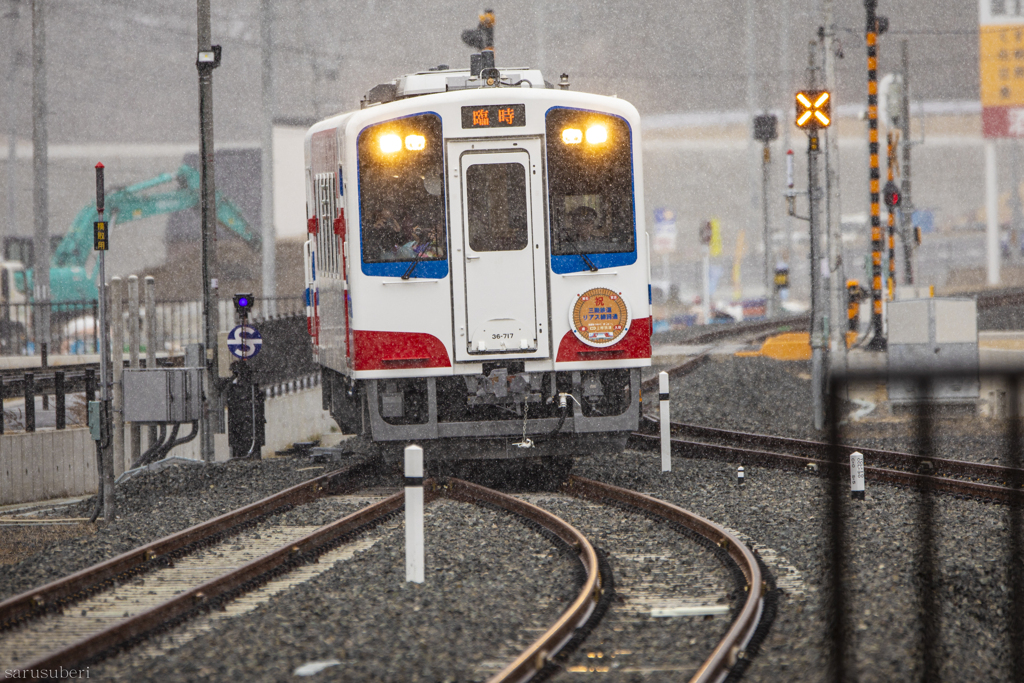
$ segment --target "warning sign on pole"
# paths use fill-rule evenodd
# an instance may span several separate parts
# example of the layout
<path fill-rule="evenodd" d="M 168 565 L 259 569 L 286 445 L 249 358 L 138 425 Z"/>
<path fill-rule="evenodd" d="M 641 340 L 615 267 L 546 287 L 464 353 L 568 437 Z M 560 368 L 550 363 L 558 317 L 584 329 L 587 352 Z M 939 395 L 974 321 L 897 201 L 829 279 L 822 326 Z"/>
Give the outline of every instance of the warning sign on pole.
<path fill-rule="evenodd" d="M 980 94 L 983 111 L 982 116 L 984 136 L 989 138 L 1010 137 L 1024 137 L 1024 4 L 1008 0 L 979 0 L 979 24 Z"/>
<path fill-rule="evenodd" d="M 101 251 L 108 250 L 108 223 L 105 221 L 96 221 L 94 224 L 94 250 Z"/>

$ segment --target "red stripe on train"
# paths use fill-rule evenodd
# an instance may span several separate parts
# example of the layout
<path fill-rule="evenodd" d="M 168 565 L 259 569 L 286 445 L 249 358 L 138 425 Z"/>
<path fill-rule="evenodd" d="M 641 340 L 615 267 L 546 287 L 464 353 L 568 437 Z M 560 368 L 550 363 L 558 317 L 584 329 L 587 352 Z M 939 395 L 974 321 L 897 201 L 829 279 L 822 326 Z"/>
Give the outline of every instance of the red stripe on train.
<path fill-rule="evenodd" d="M 366 370 L 451 367 L 451 361 L 447 350 L 442 342 L 435 336 L 423 333 L 393 332 L 354 330 L 354 369 L 358 371 Z"/>
<path fill-rule="evenodd" d="M 583 343 L 575 336 L 571 330 L 565 334 L 559 345 L 555 362 L 567 362 L 613 360 L 640 358 L 651 358 L 651 348 L 652 320 L 648 317 L 641 319 L 636 319 L 624 337 L 619 341 L 608 347 L 592 347 Z"/>

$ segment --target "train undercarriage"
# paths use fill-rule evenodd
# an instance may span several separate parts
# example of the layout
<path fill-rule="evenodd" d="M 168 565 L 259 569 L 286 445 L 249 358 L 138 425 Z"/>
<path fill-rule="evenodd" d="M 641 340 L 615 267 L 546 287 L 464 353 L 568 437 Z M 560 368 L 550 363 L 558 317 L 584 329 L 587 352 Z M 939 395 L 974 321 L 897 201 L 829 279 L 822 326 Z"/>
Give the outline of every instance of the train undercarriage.
<path fill-rule="evenodd" d="M 484 374 L 352 381 L 348 377 L 323 367 L 323 409 L 328 410 L 343 432 L 361 435 L 379 444 L 384 452 L 396 452 L 414 440 L 424 446 L 429 459 L 432 451 L 443 459 L 536 458 L 619 452 L 625 447 L 627 435 L 638 427 L 640 411 L 640 369 L 623 369 L 525 373 L 520 362 L 484 365 Z"/>

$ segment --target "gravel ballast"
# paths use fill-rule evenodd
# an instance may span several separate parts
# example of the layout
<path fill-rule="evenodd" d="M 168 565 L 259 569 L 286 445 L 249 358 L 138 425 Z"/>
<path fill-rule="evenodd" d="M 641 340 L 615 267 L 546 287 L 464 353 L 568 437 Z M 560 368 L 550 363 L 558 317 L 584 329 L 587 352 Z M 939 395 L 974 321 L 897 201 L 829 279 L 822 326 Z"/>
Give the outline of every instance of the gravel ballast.
<path fill-rule="evenodd" d="M 661 473 L 658 454 L 628 452 L 622 456 L 579 460 L 573 472 L 621 486 L 648 492 L 747 535 L 755 545 L 777 552 L 776 574 L 780 564 L 795 567 L 804 590 L 787 590 L 768 641 L 746 676 L 749 681 L 825 680 L 825 626 L 820 605 L 825 555 L 825 480 L 809 473 L 790 473 L 746 465 L 746 485 L 736 484 L 736 464 L 676 459 L 671 473 Z M 917 618 L 916 560 L 920 493 L 869 483 L 865 502 L 844 499 L 850 561 L 845 574 L 851 588 L 849 622 L 854 665 L 860 681 L 920 680 L 921 631 Z M 996 681 L 1009 679 L 1007 620 L 1009 605 L 1006 580 L 1008 508 L 939 494 L 934 496 L 942 677 L 951 679 Z M 716 358 L 690 375 L 672 381 L 672 420 L 724 428 L 815 439 L 823 438 L 810 427 L 809 392 L 809 364 L 753 358 Z M 971 419 L 972 432 L 964 435 L 963 420 L 936 418 L 935 455 L 946 458 L 997 462 L 1004 437 L 999 429 Z M 883 426 L 869 444 L 859 435 L 853 443 L 892 449 L 913 450 L 912 434 Z"/>
<path fill-rule="evenodd" d="M 565 662 L 560 680 L 567 680 L 578 673 L 594 673 L 629 678 L 641 675 L 648 681 L 688 681 L 727 631 L 731 620 L 730 614 L 707 617 L 655 617 L 653 610 L 681 607 L 720 606 L 738 609 L 743 603 L 742 586 L 737 586 L 736 577 L 716 556 L 713 550 L 684 535 L 665 522 L 620 507 L 549 494 L 534 494 L 526 499 L 563 518 L 578 529 L 598 548 L 604 551 L 613 576 L 614 594 L 606 614 L 584 642 Z"/>
<path fill-rule="evenodd" d="M 534 581 L 530 590 L 567 591 L 575 584 L 575 567 L 539 535 L 507 517 L 469 506 L 440 502 L 428 508 L 428 523 L 459 539 L 441 546 L 428 544 L 428 582 L 423 586 L 405 586 L 401 534 L 395 533 L 308 584 L 280 596 L 252 614 L 224 622 L 203 643 L 193 642 L 167 658 L 133 663 L 123 656 L 92 669 L 93 678 L 188 680 L 245 676 L 255 679 L 291 680 L 293 668 L 321 658 L 344 661 L 307 680 L 475 680 L 486 678 L 480 666 L 454 671 L 447 666 L 459 643 L 482 642 L 526 619 L 524 610 L 512 618 L 477 597 L 485 582 Z M 785 591 L 771 632 L 745 681 L 824 681 L 827 647 L 821 605 L 824 559 L 824 480 L 814 475 L 746 467 L 746 485 L 737 486 L 735 464 L 676 459 L 672 473 L 661 474 L 658 454 L 629 451 L 617 457 L 580 457 L 574 473 L 649 493 L 742 533 L 763 555 Z M 860 681 L 921 680 L 915 560 L 919 493 L 869 483 L 866 501 L 845 501 L 850 557 L 846 573 L 851 588 L 849 617 L 851 660 Z M 1008 680 L 1006 550 L 1007 507 L 936 495 L 935 506 L 942 678 L 966 680 Z M 88 538 L 56 543 L 48 552 L 0 569 L 0 594 L 6 595 L 61 575 L 325 471 L 296 471 L 308 465 L 298 459 L 216 466 L 203 473 L 173 469 L 127 484 L 119 503 L 122 519 Z M 754 358 L 717 357 L 693 373 L 672 381 L 673 420 L 723 428 L 814 439 L 822 437 L 810 427 L 810 364 Z M 998 463 L 1002 446 L 1001 427 L 976 420 L 936 418 L 935 456 Z M 851 441 L 865 446 L 914 451 L 913 431 L 897 420 L 850 424 Z M 500 549 L 508 570 L 493 575 L 480 567 L 479 543 L 489 552 Z M 397 643 L 389 658 L 370 653 L 373 640 Z M 515 531 L 527 534 L 526 547 L 543 548 L 552 569 L 516 539 Z M 479 520 L 466 532 L 454 530 L 465 516 Z M 633 673 L 613 680 L 655 680 L 652 674 Z M 314 505 L 287 514 L 316 516 Z M 591 652 L 604 646 L 592 639 L 582 649 Z M 440 520 L 450 514 L 450 532 Z"/>
<path fill-rule="evenodd" d="M 425 521 L 427 581 L 423 584 L 405 583 L 404 526 L 382 536 L 375 545 L 286 594 L 279 595 L 244 619 L 234 619 L 161 659 L 133 662 L 131 655 L 120 656 L 92 669 L 100 679 L 189 681 L 290 680 L 295 669 L 312 661 L 340 660 L 342 664 L 324 671 L 319 680 L 452 681 L 482 680 L 498 670 L 487 663 L 500 644 L 517 652 L 528 645 L 538 633 L 528 629 L 546 628 L 573 602 L 579 590 L 581 566 L 577 558 L 509 515 L 467 504 L 441 500 L 426 507 Z M 209 643 L 231 644 L 210 648 Z"/>
<path fill-rule="evenodd" d="M 218 463 L 205 467 L 198 465 L 173 465 L 161 471 L 134 477 L 116 487 L 117 519 L 94 534 L 79 538 L 50 543 L 37 553 L 19 562 L 0 567 L 0 600 L 25 591 L 123 553 L 134 548 L 261 499 L 279 491 L 328 472 L 327 465 L 296 465 L 297 459 L 276 459 L 267 461 Z M 95 498 L 61 509 L 58 514 L 65 517 L 87 517 L 92 514 Z"/>

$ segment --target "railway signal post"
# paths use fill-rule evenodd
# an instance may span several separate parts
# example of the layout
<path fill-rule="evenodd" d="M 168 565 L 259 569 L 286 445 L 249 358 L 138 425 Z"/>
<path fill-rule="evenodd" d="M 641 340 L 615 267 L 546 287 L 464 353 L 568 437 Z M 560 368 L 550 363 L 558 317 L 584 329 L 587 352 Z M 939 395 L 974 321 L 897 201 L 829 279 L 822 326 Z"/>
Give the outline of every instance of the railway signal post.
<path fill-rule="evenodd" d="M 913 206 L 911 196 L 911 150 L 910 127 L 909 62 L 907 39 L 901 39 L 901 68 L 903 83 L 901 95 L 899 123 L 900 133 L 900 144 L 902 149 L 901 198 L 901 234 L 904 262 L 903 283 L 909 285 L 914 284 L 913 253 L 914 242 L 912 237 L 913 229 Z"/>
<path fill-rule="evenodd" d="M 248 361 L 255 357 L 262 347 L 262 339 L 257 329 L 247 324 L 253 301 L 252 294 L 236 294 L 233 299 L 239 325 L 229 332 L 227 342 L 228 351 L 239 360 L 232 364 L 231 370 L 234 377 L 226 390 L 229 419 L 229 441 L 232 458 L 260 458 L 261 448 L 265 443 L 265 396 L 259 387 L 255 373 Z"/>
<path fill-rule="evenodd" d="M 828 352 L 825 319 L 827 300 L 822 287 L 822 258 L 824 253 L 821 247 L 821 201 L 823 192 L 820 186 L 819 171 L 820 143 L 819 132 L 831 125 L 831 94 L 826 90 L 816 90 L 811 89 L 796 93 L 796 126 L 805 130 L 808 134 L 808 183 L 811 266 L 811 324 L 810 343 L 812 350 L 812 403 L 815 429 L 824 429 L 826 372 Z"/>
<path fill-rule="evenodd" d="M 101 398 L 99 402 L 92 401 L 88 407 L 89 423 L 92 438 L 96 441 L 96 446 L 99 481 L 99 490 L 103 503 L 104 519 L 109 522 L 114 520 L 115 512 L 113 455 L 110 449 L 110 437 L 111 433 L 110 386 L 108 378 L 107 308 L 106 303 L 105 252 L 109 247 L 108 223 L 103 220 L 105 205 L 104 166 L 101 162 L 95 165 L 96 179 L 96 208 L 99 220 L 94 223 L 94 250 L 98 251 L 100 333 L 98 337 L 98 351 L 100 358 Z"/>
<path fill-rule="evenodd" d="M 777 307 L 777 291 L 773 284 L 773 262 L 771 254 L 771 238 L 769 218 L 769 199 L 770 165 L 771 158 L 770 143 L 777 138 L 777 118 L 773 115 L 761 115 L 754 118 L 754 138 L 763 143 L 762 164 L 762 208 L 764 252 L 764 284 L 766 292 L 766 317 L 772 317 Z"/>
<path fill-rule="evenodd" d="M 883 326 L 882 277 L 882 260 L 881 255 L 883 247 L 879 199 L 880 183 L 878 124 L 877 36 L 887 25 L 887 20 L 876 15 L 877 0 L 865 0 L 866 16 L 866 31 L 868 78 L 868 105 L 870 180 L 870 192 L 872 255 L 871 290 L 872 294 L 872 318 L 873 336 L 868 348 L 877 351 L 884 351 L 887 347 Z"/>

